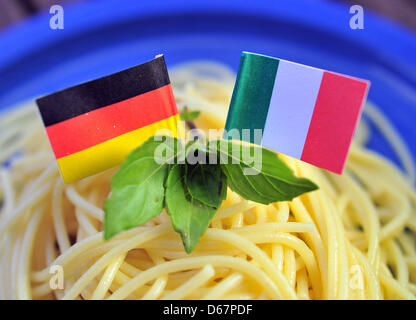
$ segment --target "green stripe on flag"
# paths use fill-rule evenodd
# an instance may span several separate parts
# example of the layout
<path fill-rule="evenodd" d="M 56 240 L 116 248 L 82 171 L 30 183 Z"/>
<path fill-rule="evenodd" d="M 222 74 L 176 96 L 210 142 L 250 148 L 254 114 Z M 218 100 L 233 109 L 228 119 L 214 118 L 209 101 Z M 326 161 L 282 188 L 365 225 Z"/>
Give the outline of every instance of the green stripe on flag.
<path fill-rule="evenodd" d="M 236 82 L 233 93 L 227 118 L 225 129 L 228 131 L 232 129 L 239 129 L 241 138 L 242 129 L 264 129 L 274 85 L 277 71 L 279 63 L 279 59 L 262 55 L 245 52 L 243 52 L 241 56 L 240 64 Z M 250 130 L 250 142 L 254 143 L 254 130 Z"/>

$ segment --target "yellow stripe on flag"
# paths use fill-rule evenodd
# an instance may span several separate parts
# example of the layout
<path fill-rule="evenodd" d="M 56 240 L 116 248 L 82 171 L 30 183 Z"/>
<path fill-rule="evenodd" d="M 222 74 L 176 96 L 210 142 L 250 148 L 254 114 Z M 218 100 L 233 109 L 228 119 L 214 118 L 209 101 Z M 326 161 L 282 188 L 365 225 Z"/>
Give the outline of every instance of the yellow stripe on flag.
<path fill-rule="evenodd" d="M 130 132 L 124 134 L 79 152 L 57 159 L 58 164 L 63 178 L 66 183 L 72 182 L 97 173 L 115 166 L 123 162 L 128 153 L 139 146 L 161 129 L 170 129 L 163 133 L 166 135 L 172 135 L 180 138 L 183 134 L 181 131 L 178 136 L 178 129 L 180 118 L 178 114 L 168 118 Z"/>

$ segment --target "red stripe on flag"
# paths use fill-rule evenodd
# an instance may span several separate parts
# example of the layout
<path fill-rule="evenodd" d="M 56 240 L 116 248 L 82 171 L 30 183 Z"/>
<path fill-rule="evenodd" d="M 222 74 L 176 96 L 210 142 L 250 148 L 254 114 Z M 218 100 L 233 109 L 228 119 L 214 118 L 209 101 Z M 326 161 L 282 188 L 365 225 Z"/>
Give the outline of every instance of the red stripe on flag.
<path fill-rule="evenodd" d="M 100 108 L 64 121 L 48 126 L 46 129 L 51 145 L 57 159 L 93 146 L 126 133 L 170 117 L 178 113 L 170 84 L 160 88 L 114 104 Z"/>
<path fill-rule="evenodd" d="M 368 83 L 364 81 L 325 71 L 321 83 L 304 147 L 302 153 L 301 160 L 331 171 L 341 174 L 343 170 L 351 141 L 360 113 L 361 107 L 367 91 Z"/>

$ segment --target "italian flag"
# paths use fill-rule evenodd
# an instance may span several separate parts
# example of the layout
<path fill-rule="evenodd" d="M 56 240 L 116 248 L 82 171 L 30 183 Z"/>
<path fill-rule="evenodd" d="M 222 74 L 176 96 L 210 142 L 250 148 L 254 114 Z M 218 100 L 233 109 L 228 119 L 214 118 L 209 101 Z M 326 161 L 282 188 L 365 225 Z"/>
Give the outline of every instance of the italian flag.
<path fill-rule="evenodd" d="M 154 59 L 145 63 L 123 71 L 60 91 L 41 98 L 36 101 L 52 148 L 54 153 L 64 181 L 69 183 L 102 171 L 117 165 L 123 161 L 128 153 L 140 145 L 156 133 L 160 129 L 169 129 L 176 137 L 179 117 L 168 74 L 163 56 L 159 56 Z"/>
<path fill-rule="evenodd" d="M 229 110 L 225 129 L 229 131 L 233 129 L 251 129 L 251 143 L 253 136 L 253 129 L 263 129 L 262 145 L 266 147 L 336 173 L 342 173 L 350 145 L 367 93 L 369 85 L 367 81 L 284 60 L 258 54 L 243 52 L 241 58 L 238 74 Z"/>

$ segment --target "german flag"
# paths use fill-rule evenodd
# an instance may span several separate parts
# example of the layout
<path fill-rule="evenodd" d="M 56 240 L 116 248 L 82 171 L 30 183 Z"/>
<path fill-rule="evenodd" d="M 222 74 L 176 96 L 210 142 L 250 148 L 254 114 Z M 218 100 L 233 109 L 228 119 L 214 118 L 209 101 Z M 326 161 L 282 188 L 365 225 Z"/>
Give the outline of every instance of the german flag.
<path fill-rule="evenodd" d="M 169 129 L 173 135 L 177 136 L 179 117 L 164 59 L 161 55 L 148 62 L 114 74 L 88 82 L 46 96 L 36 100 L 52 148 L 63 178 L 66 183 L 72 182 L 99 172 L 120 164 L 129 152 L 141 144 L 153 135 L 160 129 Z"/>

